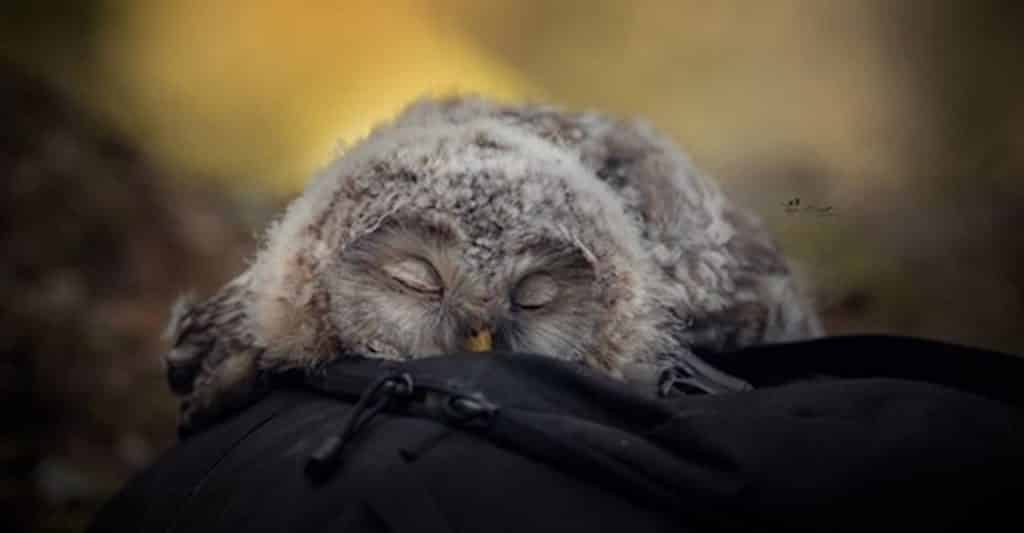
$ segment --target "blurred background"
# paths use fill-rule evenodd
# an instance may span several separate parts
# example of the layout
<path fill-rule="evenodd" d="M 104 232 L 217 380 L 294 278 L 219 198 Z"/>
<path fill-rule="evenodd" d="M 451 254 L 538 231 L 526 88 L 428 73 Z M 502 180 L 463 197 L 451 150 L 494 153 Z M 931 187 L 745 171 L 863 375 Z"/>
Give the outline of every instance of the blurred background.
<path fill-rule="evenodd" d="M 205 294 L 243 268 L 259 231 L 317 168 L 416 96 L 468 91 L 510 100 L 527 99 L 646 118 L 685 147 L 703 170 L 718 178 L 737 199 L 759 211 L 809 277 L 831 333 L 882 332 L 916 335 L 1024 354 L 1024 87 L 1021 3 L 989 1 L 701 1 L 693 0 L 552 2 L 541 0 L 308 1 L 229 1 L 7 0 L 0 9 L 0 328 L 0 389 L 10 414 L 0 433 L 0 530 L 79 531 L 112 491 L 174 442 L 176 407 L 160 372 L 161 330 L 174 297 L 190 289 Z"/>

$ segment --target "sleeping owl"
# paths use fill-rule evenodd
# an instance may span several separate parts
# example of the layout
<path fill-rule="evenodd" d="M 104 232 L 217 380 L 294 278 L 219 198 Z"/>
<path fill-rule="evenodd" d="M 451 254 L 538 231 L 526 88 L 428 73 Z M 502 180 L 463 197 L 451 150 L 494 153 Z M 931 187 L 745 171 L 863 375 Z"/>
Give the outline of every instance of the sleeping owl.
<path fill-rule="evenodd" d="M 674 357 L 697 348 L 728 350 L 759 343 L 795 340 L 822 334 L 820 322 L 777 246 L 755 216 L 731 203 L 713 181 L 696 171 L 679 149 L 646 125 L 594 113 L 570 113 L 553 107 L 501 104 L 472 96 L 417 101 L 323 169 L 267 232 L 264 245 L 248 269 L 205 302 L 181 301 L 167 330 L 173 346 L 164 359 L 171 388 L 183 398 L 183 426 L 246 402 L 263 376 L 288 369 L 315 368 L 345 354 L 400 360 L 453 352 L 497 350 L 540 354 L 575 363 L 627 381 L 635 365 L 671 366 Z"/>

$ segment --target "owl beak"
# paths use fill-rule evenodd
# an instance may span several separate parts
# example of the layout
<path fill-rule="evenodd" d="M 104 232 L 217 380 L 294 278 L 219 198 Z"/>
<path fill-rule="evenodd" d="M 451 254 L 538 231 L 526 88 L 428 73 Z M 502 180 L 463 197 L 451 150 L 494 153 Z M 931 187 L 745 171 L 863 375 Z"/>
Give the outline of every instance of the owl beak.
<path fill-rule="evenodd" d="M 492 350 L 493 346 L 493 336 L 490 328 L 485 327 L 483 328 L 475 329 L 473 333 L 464 340 L 464 348 L 471 352 L 487 352 Z"/>

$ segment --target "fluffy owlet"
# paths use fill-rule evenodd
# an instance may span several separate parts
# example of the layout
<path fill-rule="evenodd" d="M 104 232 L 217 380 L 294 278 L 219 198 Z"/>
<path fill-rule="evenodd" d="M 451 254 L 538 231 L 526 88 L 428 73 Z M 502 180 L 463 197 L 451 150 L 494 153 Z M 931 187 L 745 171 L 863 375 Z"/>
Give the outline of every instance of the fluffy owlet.
<path fill-rule="evenodd" d="M 726 350 L 758 343 L 792 340 L 820 335 L 821 327 L 775 243 L 756 218 L 731 203 L 714 182 L 697 172 L 678 148 L 645 125 L 591 113 L 569 113 L 551 107 L 503 105 L 474 97 L 418 101 L 323 169 L 267 233 L 265 245 L 249 268 L 206 302 L 179 304 L 168 331 L 174 347 L 165 357 L 171 387 L 183 397 L 184 425 L 245 402 L 261 375 L 295 367 L 313 368 L 346 353 L 398 360 L 461 351 L 504 350 L 540 354 L 575 362 L 626 380 L 632 365 L 671 366 L 673 358 L 694 348 Z"/>

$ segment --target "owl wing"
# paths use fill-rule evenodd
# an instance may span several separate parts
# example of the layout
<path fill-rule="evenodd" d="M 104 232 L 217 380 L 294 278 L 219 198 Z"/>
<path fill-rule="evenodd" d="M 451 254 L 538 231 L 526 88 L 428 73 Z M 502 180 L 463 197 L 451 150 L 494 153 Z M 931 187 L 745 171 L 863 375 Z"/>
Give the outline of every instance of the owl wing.
<path fill-rule="evenodd" d="M 163 358 L 167 379 L 172 391 L 182 399 L 180 427 L 186 431 L 196 429 L 222 413 L 245 405 L 255 397 L 259 387 L 259 359 L 264 350 L 255 339 L 246 310 L 246 301 L 249 296 L 249 280 L 247 272 L 231 281 L 212 297 L 202 302 L 196 302 L 189 298 L 182 299 L 175 305 L 166 335 L 173 345 Z"/>
<path fill-rule="evenodd" d="M 731 202 L 716 183 L 699 172 L 677 146 L 645 124 L 613 120 L 601 115 L 583 115 L 575 118 L 581 133 L 574 134 L 582 161 L 620 196 L 626 209 L 638 225 L 652 257 L 663 274 L 667 288 L 676 289 L 677 297 L 671 311 L 677 322 L 669 326 L 682 345 L 726 351 L 754 344 L 802 339 L 822 335 L 823 328 L 800 281 L 775 240 L 757 215 Z"/>

